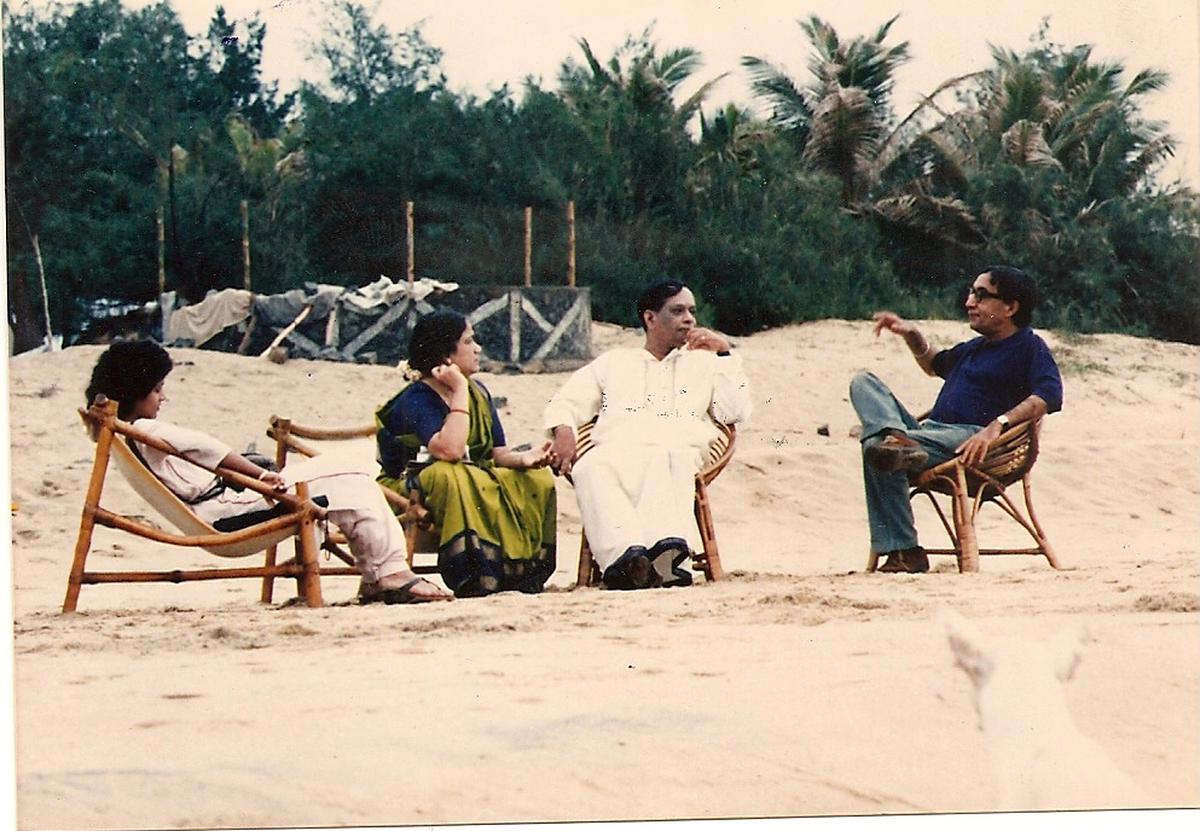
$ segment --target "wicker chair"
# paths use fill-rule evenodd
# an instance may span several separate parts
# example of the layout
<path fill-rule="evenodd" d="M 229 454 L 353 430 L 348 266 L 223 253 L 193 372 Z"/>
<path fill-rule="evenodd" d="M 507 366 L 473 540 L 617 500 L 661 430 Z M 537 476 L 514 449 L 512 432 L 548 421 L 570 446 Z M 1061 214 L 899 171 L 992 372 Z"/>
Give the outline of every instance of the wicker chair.
<path fill-rule="evenodd" d="M 954 555 L 960 572 L 978 572 L 979 557 L 985 555 L 1023 555 L 1044 556 L 1052 567 L 1058 570 L 1061 566 L 1037 518 L 1032 501 L 1031 471 L 1037 458 L 1041 418 L 1012 425 L 993 442 L 983 460 L 977 466 L 967 465 L 959 456 L 910 477 L 910 500 L 922 493 L 929 498 L 950 539 L 951 548 L 925 549 L 926 555 Z M 1036 546 L 1028 548 L 980 548 L 976 535 L 975 520 L 985 502 L 994 503 L 1029 534 Z M 1024 510 L 1008 495 L 1007 489 L 1018 482 L 1022 485 Z M 934 494 L 950 497 L 950 518 L 943 509 Z M 871 552 L 866 571 L 876 570 L 878 554 Z"/>
<path fill-rule="evenodd" d="M 75 612 L 83 584 L 146 582 L 180 582 L 217 579 L 290 577 L 296 579 L 299 597 L 310 607 L 322 606 L 320 575 L 339 571 L 321 568 L 318 561 L 316 523 L 326 517 L 323 508 L 308 499 L 307 483 L 297 483 L 295 495 L 281 494 L 255 480 L 235 472 L 219 468 L 212 471 L 225 479 L 269 497 L 278 504 L 257 522 L 238 528 L 251 517 L 237 517 L 217 522 L 224 531 L 200 518 L 146 468 L 126 442 L 130 439 L 177 456 L 173 447 L 117 418 L 117 403 L 99 396 L 90 408 L 78 410 L 97 445 L 62 611 Z M 96 523 L 168 545 L 198 548 L 221 558 L 242 558 L 268 549 L 271 553 L 262 567 L 156 571 L 87 571 L 86 564 Z M 133 490 L 182 533 L 177 534 L 101 507 L 100 502 L 111 459 Z M 277 565 L 273 556 L 277 543 L 294 537 L 297 554 L 289 560 Z"/>
<path fill-rule="evenodd" d="M 736 426 L 717 422 L 719 434 L 710 444 L 704 465 L 695 475 L 695 495 L 694 510 L 702 541 L 702 549 L 692 553 L 692 569 L 705 575 L 707 581 L 716 581 L 724 578 L 708 494 L 708 486 L 726 466 L 733 455 L 736 436 Z M 593 556 L 585 531 L 581 536 L 580 556 L 575 587 L 597 585 L 602 578 Z M 591 433 L 597 419 L 593 418 L 577 430 L 577 460 L 592 448 Z"/>

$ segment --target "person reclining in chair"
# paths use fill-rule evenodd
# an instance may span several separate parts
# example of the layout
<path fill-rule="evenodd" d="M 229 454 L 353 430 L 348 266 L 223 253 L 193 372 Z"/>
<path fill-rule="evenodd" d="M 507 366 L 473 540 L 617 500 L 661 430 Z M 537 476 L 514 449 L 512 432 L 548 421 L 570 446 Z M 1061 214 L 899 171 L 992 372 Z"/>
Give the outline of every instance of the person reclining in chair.
<path fill-rule="evenodd" d="M 94 368 L 86 393 L 89 406 L 99 394 L 118 402 L 118 417 L 135 425 L 140 430 L 167 443 L 196 464 L 135 441 L 129 445 L 150 472 L 206 522 L 272 509 L 265 498 L 251 489 L 235 490 L 206 468 L 223 467 L 257 479 L 283 493 L 292 482 L 305 481 L 309 486 L 310 498 L 325 497 L 328 518 L 344 533 L 362 575 L 361 602 L 412 603 L 454 599 L 451 595 L 415 575 L 407 566 L 405 534 L 371 475 L 341 468 L 333 458 L 319 456 L 290 465 L 282 474 L 264 468 L 205 433 L 171 424 L 158 418 L 159 409 L 166 400 L 164 380 L 174 367 L 171 357 L 160 345 L 150 341 L 117 342 L 102 353 Z"/>
<path fill-rule="evenodd" d="M 850 384 L 850 400 L 862 423 L 861 436 L 864 478 L 872 552 L 888 555 L 881 572 L 923 573 L 929 569 L 928 559 L 918 542 L 909 497 L 908 473 L 928 469 L 961 453 L 965 463 L 976 464 L 984 458 L 990 445 L 1009 424 L 1038 418 L 1062 409 L 1063 389 L 1059 370 L 1046 343 L 1029 328 L 1038 293 L 1032 279 L 1018 267 L 990 266 L 977 276 L 964 298 L 969 327 L 980 335 L 944 351 L 933 346 L 914 324 L 887 310 L 873 313 L 875 336 L 886 330 L 903 337 L 919 366 L 928 374 L 946 379 L 927 418 L 918 422 L 878 377 L 868 371 L 857 374 Z"/>
<path fill-rule="evenodd" d="M 637 312 L 646 337 L 643 348 L 610 350 L 573 374 L 545 408 L 543 424 L 552 435 L 551 464 L 557 472 L 572 475 L 587 539 L 606 588 L 629 589 L 691 584 L 691 573 L 679 567 L 701 543 L 693 511 L 694 479 L 710 443 L 718 433 L 714 418 L 723 423 L 738 423 L 750 415 L 750 397 L 739 356 L 731 353 L 729 341 L 717 332 L 696 326 L 694 295 L 681 281 L 662 281 L 647 287 L 637 302 Z M 576 463 L 577 427 L 595 418 L 591 449 Z"/>

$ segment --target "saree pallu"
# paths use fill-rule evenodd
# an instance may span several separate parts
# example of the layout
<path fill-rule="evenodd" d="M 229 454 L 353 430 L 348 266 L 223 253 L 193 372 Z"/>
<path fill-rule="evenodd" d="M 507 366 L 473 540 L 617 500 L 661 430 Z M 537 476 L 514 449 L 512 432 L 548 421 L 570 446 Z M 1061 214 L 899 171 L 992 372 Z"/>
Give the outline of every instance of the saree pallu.
<path fill-rule="evenodd" d="M 469 414 L 468 459 L 454 462 L 436 461 L 400 477 L 378 476 L 379 483 L 404 494 L 415 487 L 439 528 L 438 570 L 445 583 L 459 597 L 479 596 L 506 590 L 539 593 L 556 568 L 556 495 L 554 477 L 548 469 L 520 470 L 497 467 L 492 461 L 491 411 L 486 395 L 472 382 Z"/>

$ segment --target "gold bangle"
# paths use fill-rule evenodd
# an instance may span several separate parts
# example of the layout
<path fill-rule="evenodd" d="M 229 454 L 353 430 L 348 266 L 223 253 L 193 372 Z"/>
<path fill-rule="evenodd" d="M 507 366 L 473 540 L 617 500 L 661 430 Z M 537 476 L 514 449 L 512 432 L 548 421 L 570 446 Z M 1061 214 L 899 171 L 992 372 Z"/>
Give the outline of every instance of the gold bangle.
<path fill-rule="evenodd" d="M 460 408 L 450 408 L 449 411 L 451 413 L 461 413 L 469 416 L 469 410 L 464 409 Z"/>

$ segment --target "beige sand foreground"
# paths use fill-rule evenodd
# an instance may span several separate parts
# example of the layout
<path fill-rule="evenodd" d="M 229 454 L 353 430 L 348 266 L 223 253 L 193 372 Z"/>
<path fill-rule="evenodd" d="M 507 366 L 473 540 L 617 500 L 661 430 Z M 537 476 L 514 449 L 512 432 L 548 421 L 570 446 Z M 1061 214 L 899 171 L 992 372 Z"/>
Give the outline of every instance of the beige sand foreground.
<path fill-rule="evenodd" d="M 925 576 L 866 574 L 865 518 L 847 382 L 856 369 L 873 369 L 916 409 L 931 401 L 939 382 L 922 376 L 897 338 L 872 338 L 868 324 L 832 321 L 775 330 L 740 340 L 754 388 L 756 416 L 740 433 L 736 459 L 714 486 L 715 515 L 729 581 L 686 589 L 628 593 L 571 591 L 580 534 L 571 487 L 560 482 L 559 568 L 550 591 L 418 607 L 353 607 L 354 579 L 326 579 L 327 608 L 261 607 L 254 581 L 84 587 L 77 615 L 58 615 L 93 451 L 75 412 L 99 347 L 11 360 L 11 394 L 17 787 L 20 826 L 27 829 L 338 825 L 979 811 L 995 806 L 967 678 L 954 667 L 935 612 L 953 607 L 987 631 L 1041 636 L 1072 625 L 1086 628 L 1092 641 L 1066 697 L 1075 720 L 1161 806 L 1200 806 L 1200 452 L 1200 348 L 1117 336 L 1048 338 L 1065 370 L 1067 409 L 1047 421 L 1035 480 L 1041 517 L 1067 568 L 1059 573 L 1033 558 L 984 558 L 981 574 L 960 576 L 944 558 Z M 400 384 L 394 369 L 299 361 L 284 364 L 193 350 L 177 350 L 163 417 L 210 430 L 236 446 L 258 440 L 272 412 L 328 426 L 361 421 Z M 513 443 L 533 439 L 540 409 L 563 375 L 484 375 L 493 392 L 509 399 L 502 416 Z M 99 528 L 91 567 L 211 565 L 204 560 Z M 107 492 L 110 507 L 141 515 L 147 510 L 115 476 Z M 639 341 L 636 332 L 597 325 L 595 348 Z M 962 324 L 936 321 L 926 328 L 944 346 L 970 334 Z M 991 514 L 979 533 L 1017 541 Z M 921 513 L 925 541 L 941 544 L 936 519 Z M 370 467 L 374 450 L 363 443 L 352 451 Z"/>

